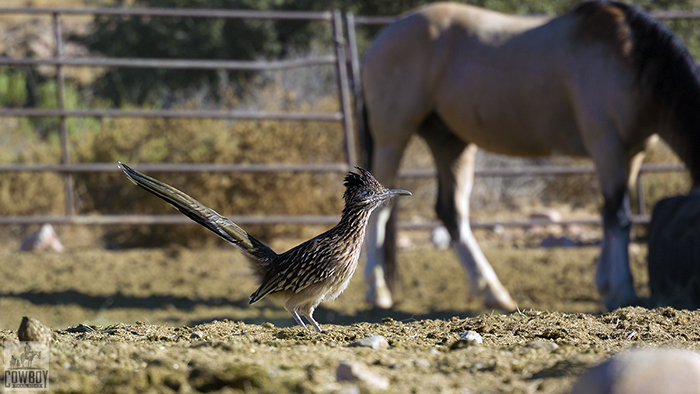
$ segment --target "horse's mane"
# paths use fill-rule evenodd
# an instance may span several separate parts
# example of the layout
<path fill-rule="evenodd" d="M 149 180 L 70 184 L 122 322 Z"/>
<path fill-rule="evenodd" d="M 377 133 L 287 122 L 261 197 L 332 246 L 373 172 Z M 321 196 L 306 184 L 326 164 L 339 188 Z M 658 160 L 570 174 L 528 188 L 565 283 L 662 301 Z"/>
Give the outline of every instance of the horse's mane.
<path fill-rule="evenodd" d="M 700 185 L 700 74 L 693 58 L 683 43 L 669 28 L 640 9 L 623 3 L 603 1 L 595 1 L 579 5 L 573 12 L 590 13 L 591 8 L 616 7 L 625 13 L 625 21 L 632 34 L 632 46 L 630 55 L 637 74 L 638 83 L 642 86 L 650 89 L 653 103 L 659 110 L 659 119 L 670 120 L 670 127 L 661 124 L 659 135 L 666 140 L 685 163 L 690 170 L 694 186 Z"/>

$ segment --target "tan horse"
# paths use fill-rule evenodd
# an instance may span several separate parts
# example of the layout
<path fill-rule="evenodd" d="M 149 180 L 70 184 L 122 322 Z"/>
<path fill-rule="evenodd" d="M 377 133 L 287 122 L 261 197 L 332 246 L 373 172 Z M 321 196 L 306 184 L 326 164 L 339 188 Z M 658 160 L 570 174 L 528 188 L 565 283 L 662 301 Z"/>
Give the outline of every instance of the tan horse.
<path fill-rule="evenodd" d="M 658 133 L 679 155 L 690 170 L 695 188 L 700 184 L 700 80 L 692 57 L 671 31 L 645 13 L 633 7 L 617 2 L 588 2 L 557 18 L 510 16 L 466 5 L 439 2 L 416 10 L 385 28 L 373 41 L 364 58 L 362 80 L 365 104 L 364 163 L 383 184 L 391 186 L 395 181 L 400 159 L 411 136 L 417 134 L 426 140 L 433 154 L 438 172 L 437 214 L 449 231 L 460 259 L 468 274 L 472 291 L 483 296 L 486 305 L 512 311 L 516 305 L 479 248 L 470 228 L 468 202 L 472 186 L 476 146 L 497 153 L 527 157 L 556 155 L 587 156 L 594 161 L 604 197 L 602 248 L 595 279 L 599 293 L 608 309 L 631 303 L 637 299 L 628 262 L 628 248 L 630 228 L 628 178 L 634 176 L 631 163 L 653 133 Z M 393 243 L 389 207 L 375 213 L 368 229 L 366 275 L 371 287 L 367 296 L 378 306 L 389 307 L 392 301 L 384 280 L 384 246 Z M 393 259 L 387 259 L 387 272 L 391 271 Z"/>

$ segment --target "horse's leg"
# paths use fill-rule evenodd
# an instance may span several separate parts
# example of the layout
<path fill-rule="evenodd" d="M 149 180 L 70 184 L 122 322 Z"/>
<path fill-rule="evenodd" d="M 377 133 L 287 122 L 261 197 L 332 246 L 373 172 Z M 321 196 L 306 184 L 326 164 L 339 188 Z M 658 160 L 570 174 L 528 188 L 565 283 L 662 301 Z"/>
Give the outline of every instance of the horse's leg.
<path fill-rule="evenodd" d="M 595 277 L 597 287 L 606 307 L 610 310 L 633 303 L 637 300 L 633 284 L 633 280 L 629 264 L 628 248 L 629 244 L 631 223 L 629 213 L 629 193 L 624 182 L 616 188 L 604 192 L 603 227 L 603 237 L 600 257 Z"/>
<path fill-rule="evenodd" d="M 598 126 L 598 130 L 609 133 L 604 137 L 592 138 L 588 141 L 588 150 L 595 163 L 596 170 L 604 197 L 604 206 L 602 214 L 603 226 L 603 235 L 600 258 L 595 276 L 596 285 L 606 307 L 611 310 L 621 306 L 628 305 L 635 302 L 637 298 L 633 285 L 633 280 L 629 264 L 629 255 L 628 251 L 631 225 L 629 199 L 628 180 L 630 169 L 630 160 L 622 142 L 617 137 L 613 122 L 608 123 L 588 124 L 589 127 Z M 590 122 L 595 118 L 591 117 Z"/>
<path fill-rule="evenodd" d="M 642 165 L 646 157 L 646 153 L 652 149 L 652 147 L 658 143 L 659 139 L 658 135 L 654 134 L 644 141 L 643 145 L 643 149 L 639 152 L 633 155 L 629 161 L 628 168 L 628 189 L 631 190 L 635 188 L 639 173 Z"/>
<path fill-rule="evenodd" d="M 471 293 L 483 297 L 486 306 L 509 311 L 516 309 L 516 305 L 499 279 L 480 248 L 472 232 L 469 221 L 469 200 L 473 184 L 475 159 L 477 148 L 474 144 L 468 144 L 453 135 L 445 125 L 440 122 L 429 129 L 424 129 L 421 134 L 431 148 L 438 171 L 438 195 L 436 207 L 437 215 L 445 225 L 451 235 L 453 244 L 463 266 L 469 277 Z"/>
<path fill-rule="evenodd" d="M 392 205 L 385 205 L 375 210 L 371 217 L 368 225 L 365 244 L 366 254 L 365 279 L 368 287 L 366 300 L 376 307 L 387 309 L 394 305 L 391 293 L 387 285 L 384 266 L 385 248 L 387 242 L 395 242 L 395 240 L 387 237 L 387 226 L 392 210 Z M 383 140 L 375 140 L 372 161 L 373 165 L 371 170 L 374 176 L 386 187 L 393 185 L 397 174 L 402 154 L 412 133 L 418 127 L 407 125 L 400 125 L 395 128 L 387 126 L 382 129 L 383 135 L 394 137 Z M 396 273 L 396 268 L 392 267 L 389 271 Z M 396 263 L 394 258 L 390 263 Z"/>
<path fill-rule="evenodd" d="M 397 230 L 396 230 L 397 214 L 398 208 L 394 204 L 393 206 L 385 227 L 385 239 L 383 247 L 384 269 L 384 275 L 388 289 L 393 293 L 396 288 L 396 283 L 398 280 L 397 255 Z"/>

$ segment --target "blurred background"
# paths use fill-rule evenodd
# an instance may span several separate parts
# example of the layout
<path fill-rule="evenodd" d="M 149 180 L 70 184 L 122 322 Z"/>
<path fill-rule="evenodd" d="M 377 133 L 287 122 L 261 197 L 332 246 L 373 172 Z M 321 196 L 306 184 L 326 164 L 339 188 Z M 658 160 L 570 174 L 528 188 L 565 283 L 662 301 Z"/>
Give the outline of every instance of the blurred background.
<path fill-rule="evenodd" d="M 65 119 L 71 163 L 217 163 L 331 163 L 345 160 L 343 126 L 337 122 L 215 119 L 100 117 L 69 117 Z M 255 71 L 62 66 L 65 82 L 63 105 L 65 109 L 212 110 L 335 112 L 340 108 L 336 70 L 332 64 L 277 71 Z M 292 60 L 334 53 L 333 33 L 328 22 L 310 21 L 94 15 L 62 15 L 60 21 L 64 57 L 85 57 L 240 60 Z M 342 207 L 342 172 L 212 173 L 175 173 L 150 173 L 184 190 L 223 213 L 246 215 L 338 215 Z M 567 176 L 478 177 L 471 203 L 474 220 L 520 218 L 546 208 L 555 208 L 566 217 L 595 217 L 603 203 L 593 174 Z M 136 0 L 130 1 L 60 0 L 10 1 L 3 4 L 10 7 L 143 7 L 318 11 L 337 9 L 363 16 L 396 15 L 427 2 L 423 1 L 273 0 L 260 1 L 188 0 Z M 66 248 L 101 246 L 111 248 L 176 244 L 190 247 L 213 245 L 222 242 L 193 225 L 94 226 L 58 225 L 57 229 Z M 121 174 L 114 172 L 74 173 L 74 211 L 77 215 L 174 213 L 167 205 L 129 184 Z M 0 164 L 61 163 L 60 119 L 56 117 L 0 117 Z M 66 209 L 64 174 L 52 172 L 11 172 L 0 172 L 0 215 L 62 215 Z M 57 107 L 56 67 L 52 65 L 1 65 L 0 70 L 0 107 L 49 109 Z M 51 15 L 0 14 L 0 55 L 12 58 L 52 58 L 56 49 Z M 433 177 L 403 178 L 398 186 L 415 192 L 411 201 L 402 201 L 402 220 L 417 223 L 435 221 Z M 578 1 L 515 0 L 481 0 L 468 3 L 514 14 L 557 14 L 572 8 Z M 677 173 L 646 173 L 642 187 L 646 213 L 660 197 L 687 191 L 687 175 Z M 281 238 L 305 239 L 330 226 L 326 225 L 264 224 L 247 226 L 251 233 L 266 241 Z M 527 160 L 502 157 L 480 153 L 477 168 L 583 164 L 589 161 L 566 158 Z M 664 21 L 683 39 L 695 56 L 700 50 L 699 23 L 692 19 Z M 0 225 L 1 248 L 17 250 L 20 240 L 38 228 L 38 224 Z M 422 141 L 414 139 L 401 166 L 405 169 L 432 169 L 432 159 Z M 688 10 L 699 6 L 695 0 L 650 0 L 633 2 L 649 10 Z M 677 159 L 662 142 L 655 146 L 646 163 L 677 163 Z M 357 26 L 357 44 L 360 54 L 382 25 Z"/>

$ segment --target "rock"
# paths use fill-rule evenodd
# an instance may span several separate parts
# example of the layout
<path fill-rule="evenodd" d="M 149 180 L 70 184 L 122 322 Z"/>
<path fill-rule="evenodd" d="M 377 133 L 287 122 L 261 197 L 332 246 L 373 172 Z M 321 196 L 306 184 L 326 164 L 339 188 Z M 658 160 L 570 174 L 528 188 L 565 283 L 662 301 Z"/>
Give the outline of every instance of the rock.
<path fill-rule="evenodd" d="M 43 224 L 40 229 L 25 239 L 20 248 L 21 251 L 29 251 L 33 252 L 38 251 L 47 251 L 62 252 L 64 251 L 64 247 L 60 241 L 52 225 L 48 224 Z"/>
<path fill-rule="evenodd" d="M 462 333 L 459 334 L 459 337 L 466 340 L 476 342 L 474 343 L 481 344 L 483 341 L 481 335 L 476 332 L 477 331 L 470 330 L 469 331 Z"/>
<path fill-rule="evenodd" d="M 42 342 L 50 342 L 53 338 L 53 334 L 50 328 L 46 327 L 37 320 L 33 318 L 24 316 L 17 332 L 19 340 L 25 342 L 31 341 Z"/>
<path fill-rule="evenodd" d="M 204 337 L 204 333 L 201 331 L 193 331 L 190 335 L 190 339 L 201 339 Z"/>
<path fill-rule="evenodd" d="M 580 377 L 574 386 L 572 394 L 661 394 L 665 393 L 686 394 L 700 394 L 700 354 L 688 350 L 666 349 L 641 349 L 618 354 L 611 359 L 593 368 Z"/>
<path fill-rule="evenodd" d="M 357 341 L 348 345 L 350 347 L 369 347 L 373 349 L 387 349 L 390 347 L 388 343 L 384 337 L 376 335 L 377 336 L 371 336 Z"/>
<path fill-rule="evenodd" d="M 413 364 L 414 366 L 427 369 L 431 367 L 431 366 L 430 362 L 426 359 L 423 358 L 413 359 Z"/>
<path fill-rule="evenodd" d="M 410 237 L 409 237 L 404 234 L 399 234 L 397 235 L 396 244 L 398 249 L 403 250 L 409 250 L 413 248 L 414 246 L 413 242 Z"/>
<path fill-rule="evenodd" d="M 443 226 L 440 226 L 433 229 L 431 238 L 434 245 L 439 249 L 445 249 L 449 248 L 451 241 L 451 237 L 447 229 Z"/>
<path fill-rule="evenodd" d="M 559 348 L 559 347 L 556 343 L 549 341 L 539 340 L 535 340 L 524 345 L 525 348 L 534 349 L 541 349 L 549 351 L 555 350 Z"/>
<path fill-rule="evenodd" d="M 359 383 L 370 390 L 386 390 L 389 386 L 389 380 L 386 378 L 372 372 L 364 365 L 358 362 L 346 361 L 341 361 L 337 369 L 336 374 L 337 381 L 342 382 L 346 381 Z"/>

